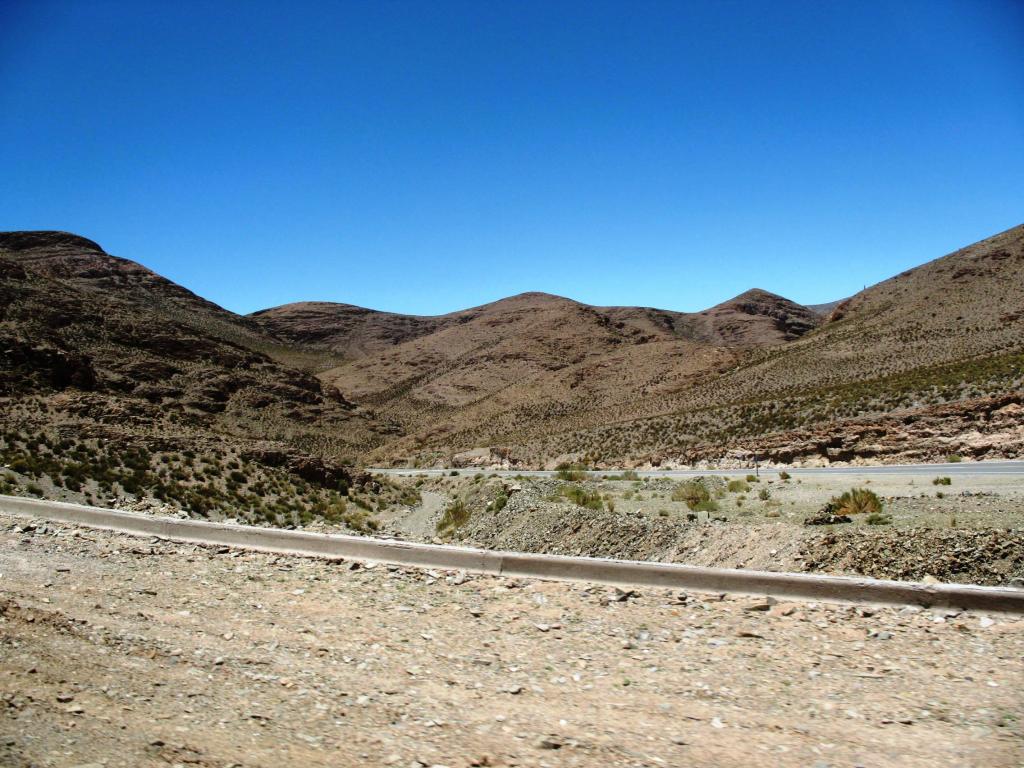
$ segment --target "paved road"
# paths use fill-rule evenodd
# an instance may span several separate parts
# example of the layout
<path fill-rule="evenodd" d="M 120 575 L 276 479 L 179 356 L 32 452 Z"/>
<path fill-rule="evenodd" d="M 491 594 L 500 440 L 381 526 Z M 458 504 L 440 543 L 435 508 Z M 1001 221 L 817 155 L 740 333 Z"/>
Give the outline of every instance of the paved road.
<path fill-rule="evenodd" d="M 762 468 L 758 470 L 759 474 L 773 476 L 784 470 L 793 476 L 861 475 L 907 475 L 916 476 L 993 475 L 1024 476 L 1024 460 L 922 464 L 861 466 L 815 467 L 788 467 Z M 522 470 L 483 470 L 476 468 L 451 469 L 372 468 L 371 472 L 395 476 L 426 475 L 447 475 L 453 472 L 462 475 L 472 475 L 482 471 L 507 477 L 514 476 L 548 477 L 556 475 L 554 471 Z M 641 477 L 660 477 L 681 478 L 705 475 L 744 476 L 755 471 L 753 467 L 731 469 L 655 470 L 636 472 Z M 592 474 L 615 474 L 622 470 L 603 470 Z"/>

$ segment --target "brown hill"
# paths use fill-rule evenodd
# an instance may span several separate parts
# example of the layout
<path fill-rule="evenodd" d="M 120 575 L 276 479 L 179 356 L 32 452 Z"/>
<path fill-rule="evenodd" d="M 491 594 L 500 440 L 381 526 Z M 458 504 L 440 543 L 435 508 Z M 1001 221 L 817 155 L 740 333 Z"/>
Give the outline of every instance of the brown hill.
<path fill-rule="evenodd" d="M 682 313 L 643 307 L 595 307 L 549 294 L 529 293 L 437 317 L 416 317 L 322 302 L 287 305 L 240 318 L 131 261 L 111 257 L 93 242 L 65 233 L 0 233 L 0 386 L 8 396 L 6 413 L 64 423 L 102 424 L 108 433 L 223 435 L 242 441 L 269 439 L 328 455 L 359 455 L 367 461 L 448 463 L 464 452 L 482 460 L 534 466 L 571 456 L 600 464 L 686 462 L 760 453 L 798 461 L 943 454 L 1011 455 L 1024 445 L 1024 432 L 1013 425 L 1024 380 L 1024 227 L 1018 227 L 878 284 L 830 309 L 805 307 L 756 289 L 702 312 Z"/>
<path fill-rule="evenodd" d="M 1024 228 L 1019 227 L 890 279 L 833 306 L 804 307 L 755 289 L 701 313 L 680 313 L 646 308 L 592 307 L 547 294 L 527 294 L 438 318 L 417 318 L 396 333 L 393 315 L 365 313 L 361 333 L 376 343 L 351 344 L 342 324 L 331 324 L 331 305 L 319 317 L 321 340 L 311 340 L 350 358 L 321 377 L 401 424 L 407 434 L 376 451 L 371 459 L 445 462 L 462 451 L 535 465 L 571 454 L 611 464 L 627 461 L 687 461 L 754 452 L 790 457 L 785 444 L 790 429 L 802 447 L 792 459 L 850 458 L 831 429 L 850 431 L 852 422 L 950 404 L 939 412 L 949 427 L 921 449 L 927 456 L 958 449 L 978 455 L 1014 452 L 1013 441 L 956 442 L 979 398 L 1013 392 L 1021 387 Z M 287 306 L 260 315 L 269 330 L 286 337 L 301 315 Z M 860 455 L 886 456 L 888 442 L 906 454 L 906 444 L 882 436 L 878 446 L 858 449 Z"/>
<path fill-rule="evenodd" d="M 209 511 L 216 500 L 226 510 L 238 507 L 245 486 L 276 476 L 283 515 L 287 498 L 296 512 L 323 499 L 282 479 L 294 470 L 304 483 L 348 484 L 353 476 L 339 464 L 378 442 L 385 427 L 311 374 L 280 363 L 265 352 L 282 346 L 251 320 L 234 315 L 137 264 L 105 253 L 97 243 L 63 232 L 17 232 L 0 234 L 0 461 L 44 482 L 109 497 L 155 489 L 193 510 Z M 260 494 L 253 492 L 244 507 L 258 507 Z M 226 465 L 235 470 L 231 482 L 220 473 Z M 190 457 L 205 456 L 197 469 Z M 180 481 L 167 482 L 172 470 Z"/>
<path fill-rule="evenodd" d="M 411 436 L 404 444 L 443 442 L 455 431 L 501 425 L 511 433 L 563 431 L 567 425 L 599 424 L 636 412 L 637 408 L 734 364 L 742 351 L 781 344 L 809 332 L 821 319 L 808 309 L 766 291 L 753 290 L 701 313 L 682 313 L 643 307 L 594 307 L 551 294 L 527 293 L 482 306 L 437 317 L 408 317 L 332 304 L 290 305 L 256 313 L 252 318 L 277 336 L 348 358 L 341 364 L 322 373 L 321 378 L 402 425 Z"/>
<path fill-rule="evenodd" d="M 421 323 L 408 338 L 396 339 L 390 346 L 324 372 L 322 378 L 357 398 L 415 420 L 423 404 L 447 408 L 461 408 L 501 392 L 503 401 L 529 403 L 572 390 L 599 392 L 604 399 L 635 396 L 635 389 L 680 373 L 688 374 L 732 359 L 725 350 L 780 343 L 812 329 L 816 319 L 808 310 L 764 291 L 752 291 L 698 315 L 635 307 L 595 307 L 544 293 L 525 293 L 482 306 L 434 318 L 419 318 Z M 367 317 L 359 339 L 370 335 L 380 344 L 383 329 L 393 329 L 395 316 L 379 313 Z M 269 329 L 283 336 L 305 312 L 278 309 Z M 320 343 L 352 356 L 355 347 L 333 328 Z M 603 373 L 621 366 L 626 368 L 617 379 L 606 380 Z M 348 320 L 350 313 L 343 310 L 336 315 Z"/>
<path fill-rule="evenodd" d="M 276 337 L 296 345 L 332 352 L 344 359 L 352 359 L 376 353 L 401 343 L 436 331 L 444 327 L 452 316 L 426 317 L 383 312 L 347 304 L 326 302 L 299 302 L 256 312 L 249 316 L 257 325 Z"/>

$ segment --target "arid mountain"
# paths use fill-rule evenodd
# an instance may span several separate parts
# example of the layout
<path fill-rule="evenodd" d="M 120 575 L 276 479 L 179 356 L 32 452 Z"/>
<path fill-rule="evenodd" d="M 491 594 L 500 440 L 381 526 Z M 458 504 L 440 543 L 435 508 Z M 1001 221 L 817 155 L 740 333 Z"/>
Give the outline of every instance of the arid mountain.
<path fill-rule="evenodd" d="M 293 305 L 259 313 L 254 319 L 278 337 L 338 354 L 345 362 L 321 372 L 321 378 L 402 425 L 405 436 L 391 440 L 370 456 L 377 460 L 445 462 L 453 459 L 538 465 L 574 456 L 596 463 L 695 461 L 762 453 L 779 458 L 816 461 L 896 455 L 922 457 L 961 451 L 974 455 L 1003 455 L 1017 451 L 1024 438 L 1007 433 L 1006 418 L 995 418 L 991 440 L 971 425 L 971 414 L 987 412 L 981 400 L 1020 390 L 1024 300 L 1024 228 L 1019 227 L 890 279 L 842 302 L 806 307 L 755 289 L 701 313 L 680 313 L 646 308 L 592 307 L 547 294 L 527 294 L 436 318 L 411 318 L 338 305 Z M 920 412 L 934 428 L 914 442 L 891 434 L 895 426 Z M 850 448 L 850 432 L 875 434 L 876 441 Z"/>
<path fill-rule="evenodd" d="M 288 515 L 325 500 L 326 494 L 352 482 L 353 476 L 344 466 L 391 431 L 313 375 L 278 362 L 265 351 L 286 349 L 249 319 L 232 314 L 135 263 L 106 254 L 97 243 L 63 232 L 0 232 L 0 462 L 25 476 L 108 501 L 119 494 L 148 489 L 197 510 L 257 508 L 262 497 L 276 499 L 273 514 Z M 249 484 L 267 483 L 272 476 L 278 492 L 245 494 Z"/>
<path fill-rule="evenodd" d="M 823 319 L 808 308 L 756 288 L 701 313 L 682 313 L 643 307 L 594 307 L 550 294 L 526 293 L 486 305 L 437 317 L 409 317 L 356 309 L 348 305 L 290 305 L 257 313 L 251 317 L 275 335 L 305 346 L 338 354 L 345 362 L 321 373 L 321 378 L 402 425 L 409 438 L 389 445 L 384 451 L 446 442 L 452 434 L 469 429 L 475 442 L 478 428 L 500 427 L 505 433 L 546 435 L 616 421 L 735 364 L 745 351 L 780 345 L 804 335 Z M 459 437 L 458 449 L 482 446 L 466 445 Z"/>
<path fill-rule="evenodd" d="M 253 321 L 272 335 L 296 345 L 332 352 L 344 359 L 353 359 L 377 353 L 397 344 L 435 332 L 451 322 L 457 322 L 452 315 L 429 317 L 388 313 L 346 304 L 323 302 L 300 302 L 260 311 L 250 315 Z"/>
<path fill-rule="evenodd" d="M 649 416 L 576 429 L 553 438 L 538 438 L 529 451 L 534 455 L 550 455 L 568 448 L 598 456 L 645 458 L 653 462 L 710 460 L 730 454 L 803 461 L 853 460 L 858 458 L 925 459 L 956 453 L 971 456 L 1018 456 L 1024 449 L 1020 392 L 1024 387 L 1024 227 L 1017 227 L 875 285 L 838 305 L 821 327 L 790 343 L 749 351 L 731 369 L 707 377 L 659 401 L 648 401 Z M 915 427 L 922 419 L 929 422 L 929 429 Z"/>
<path fill-rule="evenodd" d="M 250 318 L 272 335 L 300 346 L 330 351 L 348 360 L 371 356 L 409 341 L 478 321 L 483 325 L 499 331 L 483 335 L 499 339 L 510 316 L 536 308 L 566 312 L 565 319 L 571 321 L 576 308 L 587 310 L 590 320 L 599 327 L 612 328 L 612 333 L 623 341 L 646 341 L 672 339 L 687 339 L 725 346 L 750 346 L 775 344 L 799 337 L 819 324 L 821 312 L 758 289 L 752 289 L 726 302 L 699 313 L 683 313 L 640 307 L 593 307 L 560 297 L 537 292 L 525 293 L 482 306 L 438 316 L 417 316 L 382 312 L 346 304 L 323 302 L 305 302 L 285 305 L 253 313 Z M 557 324 L 560 318 L 550 317 L 547 321 Z"/>
<path fill-rule="evenodd" d="M 375 462 L 470 462 L 539 466 L 570 459 L 601 465 L 711 461 L 755 455 L 782 460 L 817 461 L 932 457 L 954 452 L 975 456 L 1016 455 L 1024 445 L 1019 393 L 1024 385 L 1024 227 L 1018 227 L 878 284 L 833 306 L 806 307 L 756 289 L 702 312 L 682 313 L 643 307 L 595 307 L 550 294 L 528 293 L 438 317 L 416 317 L 323 302 L 286 305 L 240 318 L 135 263 L 108 255 L 95 243 L 63 232 L 0 233 L 0 380 L 9 419 L 92 429 L 96 434 L 264 441 L 321 456 Z"/>
<path fill-rule="evenodd" d="M 281 366 L 257 350 L 278 343 L 268 338 L 251 320 L 232 314 L 135 263 L 108 255 L 94 242 L 61 232 L 0 233 L 0 266 L 4 278 L 0 288 L 0 328 L 7 353 L 3 359 L 3 386 L 7 391 L 24 390 L 34 381 L 37 388 L 47 382 L 57 388 L 65 379 L 84 391 L 128 397 L 143 419 L 171 419 L 186 424 L 210 424 L 223 414 L 225 424 L 264 421 L 267 409 L 287 421 L 307 425 L 325 417 L 349 421 L 353 408 L 339 393 L 308 374 Z"/>
<path fill-rule="evenodd" d="M 482 306 L 437 317 L 413 317 L 363 310 L 347 305 L 315 304 L 287 305 L 251 316 L 272 334 L 301 345 L 331 351 L 348 359 L 345 363 L 325 372 L 321 377 L 356 397 L 380 404 L 401 397 L 444 407 L 461 407 L 510 388 L 529 388 L 529 397 L 542 397 L 546 377 L 552 376 L 574 390 L 595 372 L 628 357 L 636 361 L 661 358 L 668 343 L 684 369 L 691 370 L 696 356 L 698 367 L 730 359 L 722 350 L 775 345 L 800 336 L 815 327 L 821 319 L 806 308 L 764 291 L 753 290 L 704 312 L 691 314 L 636 307 L 595 307 L 544 293 L 525 293 Z M 610 354 L 615 360 L 599 363 Z"/>

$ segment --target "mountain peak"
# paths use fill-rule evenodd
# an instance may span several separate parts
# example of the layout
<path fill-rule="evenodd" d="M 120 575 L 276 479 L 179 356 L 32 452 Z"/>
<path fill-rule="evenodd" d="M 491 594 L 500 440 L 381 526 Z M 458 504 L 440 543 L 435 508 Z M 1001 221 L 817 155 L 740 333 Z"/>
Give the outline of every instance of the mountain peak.
<path fill-rule="evenodd" d="M 105 254 L 104 249 L 97 243 L 84 237 L 64 231 L 43 231 L 20 231 L 0 232 L 0 250 L 15 251 L 22 251 L 43 248 L 54 248 L 82 250 Z"/>

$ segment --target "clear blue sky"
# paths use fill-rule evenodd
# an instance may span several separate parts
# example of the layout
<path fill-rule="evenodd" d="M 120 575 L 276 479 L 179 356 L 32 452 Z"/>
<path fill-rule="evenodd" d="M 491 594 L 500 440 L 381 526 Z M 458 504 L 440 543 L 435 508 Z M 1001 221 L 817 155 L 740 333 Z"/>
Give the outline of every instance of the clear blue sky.
<path fill-rule="evenodd" d="M 1024 3 L 1011 1 L 791 2 L 329 2 L 0 2 L 0 229 L 64 228 L 97 240 L 111 253 L 135 259 L 232 310 L 243 312 L 301 299 L 335 300 L 414 314 L 446 312 L 527 290 L 542 290 L 597 304 L 639 304 L 695 311 L 756 285 L 807 303 L 828 301 L 1024 221 Z"/>

